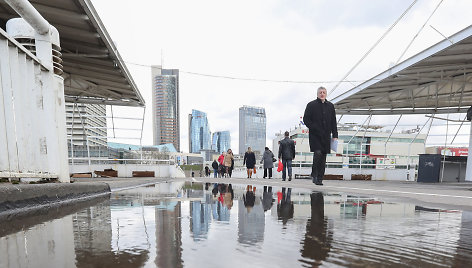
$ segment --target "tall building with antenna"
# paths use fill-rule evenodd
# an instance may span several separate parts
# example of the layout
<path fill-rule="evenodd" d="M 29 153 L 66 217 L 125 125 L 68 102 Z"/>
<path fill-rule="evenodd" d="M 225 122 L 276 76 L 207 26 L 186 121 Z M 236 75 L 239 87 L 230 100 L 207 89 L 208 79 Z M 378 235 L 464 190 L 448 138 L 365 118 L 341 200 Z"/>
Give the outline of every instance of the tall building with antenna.
<path fill-rule="evenodd" d="M 162 65 L 151 65 L 152 75 L 152 108 L 153 130 L 153 145 L 159 145 L 169 143 L 173 144 L 177 151 L 180 151 L 180 134 L 179 111 L 179 69 L 162 69 Z"/>

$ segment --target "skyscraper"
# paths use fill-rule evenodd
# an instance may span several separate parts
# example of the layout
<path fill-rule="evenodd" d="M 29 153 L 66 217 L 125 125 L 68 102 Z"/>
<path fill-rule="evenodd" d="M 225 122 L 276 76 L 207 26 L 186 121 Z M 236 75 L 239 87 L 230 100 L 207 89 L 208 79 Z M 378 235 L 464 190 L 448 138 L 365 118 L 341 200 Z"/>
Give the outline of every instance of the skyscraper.
<path fill-rule="evenodd" d="M 213 133 L 212 138 L 212 145 L 211 149 L 219 153 L 226 151 L 231 148 L 231 141 L 230 132 L 228 131 L 221 131 Z"/>
<path fill-rule="evenodd" d="M 76 146 L 78 145 L 87 146 L 87 142 L 89 146 L 107 146 L 107 133 L 106 110 L 106 105 L 94 104 L 75 103 L 66 102 L 65 106 L 66 108 L 66 124 L 68 137 L 68 142 Z"/>
<path fill-rule="evenodd" d="M 244 105 L 244 106 L 239 108 L 239 153 L 242 154 L 246 151 L 248 147 L 251 147 L 253 151 L 258 151 L 259 153 L 263 153 L 266 143 L 266 116 L 265 109 L 260 107 L 253 107 Z"/>
<path fill-rule="evenodd" d="M 159 145 L 169 143 L 173 144 L 177 151 L 180 151 L 180 135 L 179 112 L 179 69 L 162 69 L 162 66 L 157 65 L 152 67 L 152 107 L 153 129 L 153 141 L 154 145 Z"/>
<path fill-rule="evenodd" d="M 191 114 L 189 114 L 189 153 L 198 153 L 202 150 L 209 150 L 211 147 L 211 135 L 207 118 L 207 114 L 203 112 L 193 109 Z"/>

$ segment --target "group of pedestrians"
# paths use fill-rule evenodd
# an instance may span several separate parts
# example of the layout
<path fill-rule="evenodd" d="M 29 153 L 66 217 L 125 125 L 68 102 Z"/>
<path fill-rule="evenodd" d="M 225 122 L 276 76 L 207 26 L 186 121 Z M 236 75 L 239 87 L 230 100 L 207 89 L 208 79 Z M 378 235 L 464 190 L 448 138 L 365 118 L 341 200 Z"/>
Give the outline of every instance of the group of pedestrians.
<path fill-rule="evenodd" d="M 336 116 L 334 105 L 326 99 L 327 95 L 327 89 L 320 86 L 317 90 L 317 98 L 307 104 L 303 117 L 303 121 L 309 130 L 309 138 L 310 152 L 313 152 L 313 161 L 312 170 L 310 175 L 313 183 L 317 185 L 321 185 L 325 174 L 326 158 L 327 154 L 330 153 L 332 142 L 338 139 Z M 288 176 L 288 181 L 292 181 L 292 162 L 295 157 L 295 142 L 291 139 L 288 131 L 286 131 L 283 139 L 279 142 L 278 159 L 282 166 L 282 180 L 285 181 Z M 234 166 L 234 156 L 231 149 L 222 153 L 219 157 L 217 162 L 216 160 L 211 164 L 214 171 L 214 177 L 231 177 Z M 260 163 L 263 163 L 264 173 L 263 178 L 272 178 L 274 165 L 277 160 L 272 151 L 266 146 Z M 251 178 L 256 172 L 256 157 L 250 146 L 244 155 L 243 164 L 247 169 L 247 178 Z"/>
<path fill-rule="evenodd" d="M 234 169 L 234 155 L 231 149 L 228 149 L 227 152 L 222 152 L 222 153 L 218 158 L 218 160 L 214 160 L 212 164 L 212 166 L 214 173 L 214 178 L 220 177 L 220 178 L 224 177 L 228 177 L 231 178 L 233 169 Z M 208 176 L 210 175 L 209 173 Z"/>

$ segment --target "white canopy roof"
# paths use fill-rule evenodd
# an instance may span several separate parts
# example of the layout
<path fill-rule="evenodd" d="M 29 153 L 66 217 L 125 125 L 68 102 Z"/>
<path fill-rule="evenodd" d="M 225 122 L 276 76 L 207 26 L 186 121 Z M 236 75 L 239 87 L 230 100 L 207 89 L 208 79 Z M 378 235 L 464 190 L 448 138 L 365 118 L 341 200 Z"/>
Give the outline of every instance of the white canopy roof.
<path fill-rule="evenodd" d="M 452 113 L 465 112 L 472 104 L 472 25 L 463 30 L 389 69 L 331 100 L 335 105 L 338 114 L 399 114 Z"/>
<path fill-rule="evenodd" d="M 144 106 L 144 101 L 121 57 L 92 5 L 89 0 L 30 0 L 31 3 L 47 21 L 59 31 L 63 62 L 65 93 L 67 101 L 132 106 Z M 3 1 L 0 1 L 0 18 L 3 28 L 8 19 L 20 16 Z"/>

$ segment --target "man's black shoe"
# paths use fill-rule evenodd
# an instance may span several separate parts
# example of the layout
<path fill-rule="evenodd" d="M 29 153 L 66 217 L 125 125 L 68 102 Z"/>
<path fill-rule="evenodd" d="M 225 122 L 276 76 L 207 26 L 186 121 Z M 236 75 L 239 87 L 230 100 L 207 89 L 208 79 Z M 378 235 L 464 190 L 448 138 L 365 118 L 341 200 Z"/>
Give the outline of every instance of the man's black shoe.
<path fill-rule="evenodd" d="M 285 181 L 287 179 L 283 178 L 282 177 L 282 181 Z"/>
<path fill-rule="evenodd" d="M 290 175 L 288 181 L 291 181 L 292 179 Z"/>
<path fill-rule="evenodd" d="M 312 179 L 312 181 L 315 185 L 317 182 L 317 178 L 313 177 L 311 177 Z"/>

